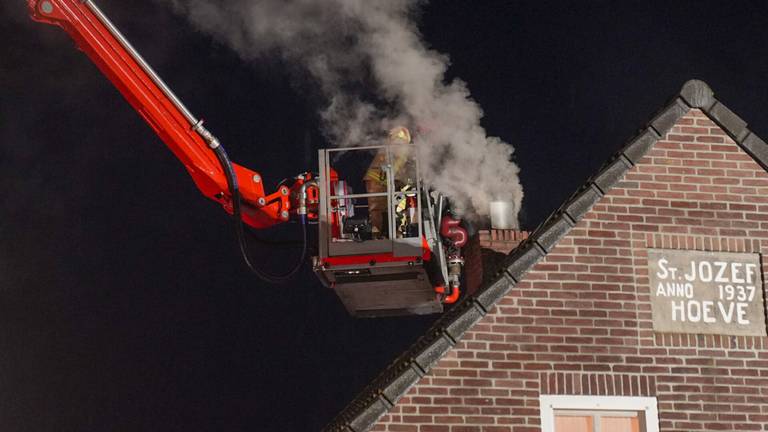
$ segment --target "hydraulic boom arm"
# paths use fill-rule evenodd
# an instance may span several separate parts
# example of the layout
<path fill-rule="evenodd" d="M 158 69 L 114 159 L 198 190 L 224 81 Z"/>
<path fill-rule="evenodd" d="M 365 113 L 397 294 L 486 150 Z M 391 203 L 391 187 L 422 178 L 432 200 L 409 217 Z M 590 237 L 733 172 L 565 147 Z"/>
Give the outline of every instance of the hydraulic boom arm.
<path fill-rule="evenodd" d="M 221 159 L 221 155 L 226 156 L 218 141 L 203 125 L 202 120 L 195 118 L 101 11 L 91 0 L 27 0 L 31 16 L 36 21 L 59 26 L 67 32 L 81 50 L 85 52 L 157 134 L 183 164 L 204 196 L 219 202 L 229 213 L 233 212 L 233 188 L 228 183 L 226 165 Z M 262 178 L 258 173 L 236 164 L 231 164 L 237 182 L 242 203 L 242 221 L 255 228 L 267 227 L 289 220 L 294 206 L 290 200 L 300 196 L 299 189 L 307 177 L 300 175 L 292 186 L 280 186 L 276 192 L 265 196 Z"/>

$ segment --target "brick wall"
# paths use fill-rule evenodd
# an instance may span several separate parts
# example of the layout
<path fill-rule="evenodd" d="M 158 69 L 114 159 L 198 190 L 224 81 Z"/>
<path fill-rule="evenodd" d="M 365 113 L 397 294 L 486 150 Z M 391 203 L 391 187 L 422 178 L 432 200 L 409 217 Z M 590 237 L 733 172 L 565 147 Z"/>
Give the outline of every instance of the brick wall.
<path fill-rule="evenodd" d="M 377 424 L 372 430 L 398 432 L 539 431 L 538 396 L 544 394 L 656 396 L 658 404 L 661 431 L 768 430 L 768 338 L 656 333 L 652 329 L 646 247 L 716 251 L 761 252 L 768 249 L 768 174 L 699 110 L 691 110 L 588 213 L 527 276 L 424 377 Z M 484 242 L 497 241 L 489 235 Z"/>

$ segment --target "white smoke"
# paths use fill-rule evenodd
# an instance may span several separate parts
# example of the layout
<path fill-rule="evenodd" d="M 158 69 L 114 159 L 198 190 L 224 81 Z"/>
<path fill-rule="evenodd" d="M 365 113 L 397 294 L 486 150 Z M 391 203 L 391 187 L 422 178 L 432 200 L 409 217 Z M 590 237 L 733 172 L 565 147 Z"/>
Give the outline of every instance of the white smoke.
<path fill-rule="evenodd" d="M 369 145 L 382 137 L 382 132 L 398 124 L 423 128 L 424 132 L 415 134 L 415 141 L 422 158 L 422 174 L 425 181 L 450 197 L 454 208 L 470 217 L 488 215 L 491 200 L 511 201 L 519 211 L 523 194 L 518 175 L 519 169 L 511 160 L 513 148 L 499 139 L 487 136 L 480 122 L 483 114 L 462 80 L 444 81 L 449 58 L 426 47 L 412 18 L 424 1 L 418 0 L 161 0 L 172 4 L 176 11 L 187 16 L 199 28 L 232 47 L 245 59 L 252 60 L 278 55 L 288 63 L 297 65 L 311 76 L 313 82 L 326 104 L 321 110 L 324 132 L 330 141 L 340 146 Z"/>

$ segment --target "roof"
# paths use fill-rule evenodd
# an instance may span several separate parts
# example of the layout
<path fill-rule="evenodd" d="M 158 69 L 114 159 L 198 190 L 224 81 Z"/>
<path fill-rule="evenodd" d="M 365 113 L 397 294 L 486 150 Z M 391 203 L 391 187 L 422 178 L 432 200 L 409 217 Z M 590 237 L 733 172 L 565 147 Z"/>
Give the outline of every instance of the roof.
<path fill-rule="evenodd" d="M 691 109 L 700 109 L 763 167 L 768 170 L 768 144 L 747 128 L 747 123 L 716 99 L 713 92 L 707 84 L 699 80 L 689 80 L 682 88 L 625 146 L 605 163 L 598 172 L 583 185 L 537 228 L 530 237 L 507 255 L 498 271 L 473 295 L 467 297 L 437 320 L 432 327 L 370 383 L 324 430 L 328 432 L 366 432 L 385 414 L 460 340 L 463 335 L 479 321 L 519 282 L 523 280 L 524 275 L 554 247 L 576 224 L 648 151 L 660 139 L 665 135 L 679 119 Z"/>

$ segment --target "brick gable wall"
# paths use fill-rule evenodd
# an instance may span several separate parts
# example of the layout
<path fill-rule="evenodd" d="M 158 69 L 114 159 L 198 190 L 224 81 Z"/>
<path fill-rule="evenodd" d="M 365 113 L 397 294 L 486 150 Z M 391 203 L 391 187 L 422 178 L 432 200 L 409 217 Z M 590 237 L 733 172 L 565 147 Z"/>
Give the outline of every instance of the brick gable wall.
<path fill-rule="evenodd" d="M 524 278 L 492 311 L 464 335 L 463 339 L 374 426 L 373 431 L 412 432 L 522 432 L 539 430 L 538 396 L 543 394 L 657 396 L 661 431 L 730 430 L 768 430 L 768 338 L 657 333 L 652 330 L 646 248 L 656 248 L 743 252 L 768 251 L 768 174 L 704 114 L 694 109 L 679 119 L 674 127 L 647 153 Z"/>

